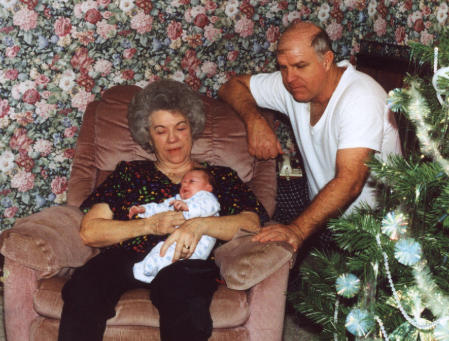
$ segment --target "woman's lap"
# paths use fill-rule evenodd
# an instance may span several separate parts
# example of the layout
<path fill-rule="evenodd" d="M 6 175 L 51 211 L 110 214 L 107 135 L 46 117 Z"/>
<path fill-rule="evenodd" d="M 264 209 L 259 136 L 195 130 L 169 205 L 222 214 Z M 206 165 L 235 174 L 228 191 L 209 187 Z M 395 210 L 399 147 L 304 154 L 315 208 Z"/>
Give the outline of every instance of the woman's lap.
<path fill-rule="evenodd" d="M 82 328 L 84 333 L 98 335 L 104 332 L 106 320 L 115 315 L 115 307 L 122 294 L 129 289 L 138 288 L 151 288 L 151 299 L 160 312 L 162 330 L 171 331 L 175 327 L 179 333 L 191 332 L 181 330 L 187 328 L 193 333 L 197 333 L 197 336 L 192 335 L 192 340 L 207 340 L 212 328 L 212 322 L 210 318 L 209 307 L 212 296 L 217 287 L 218 269 L 213 262 L 200 260 L 185 260 L 174 263 L 161 271 L 150 285 L 134 279 L 132 268 L 133 264 L 144 258 L 145 254 L 138 254 L 119 248 L 107 250 L 93 258 L 85 265 L 75 271 L 72 277 L 65 285 L 62 292 L 64 303 L 63 315 L 61 319 L 62 332 L 65 336 L 60 337 L 60 341 L 72 340 L 69 335 L 75 334 L 78 329 Z M 85 340 L 102 340 L 97 336 L 90 338 L 85 334 Z M 163 340 L 169 340 L 176 339 L 169 335 L 163 336 Z M 91 330 L 87 324 L 96 324 Z M 179 317 L 173 320 L 173 314 Z M 208 335 L 204 339 L 201 335 Z"/>

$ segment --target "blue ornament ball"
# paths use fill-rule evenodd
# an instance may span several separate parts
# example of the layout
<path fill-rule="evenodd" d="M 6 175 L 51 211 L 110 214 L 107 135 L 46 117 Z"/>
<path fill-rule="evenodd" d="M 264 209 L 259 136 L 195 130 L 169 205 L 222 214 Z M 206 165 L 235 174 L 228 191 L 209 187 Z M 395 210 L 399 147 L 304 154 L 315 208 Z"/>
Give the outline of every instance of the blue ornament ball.
<path fill-rule="evenodd" d="M 343 274 L 338 277 L 336 281 L 336 286 L 337 294 L 347 298 L 351 298 L 355 296 L 359 291 L 360 290 L 361 282 L 359 278 L 353 274 L 349 273 L 345 274 Z"/>
<path fill-rule="evenodd" d="M 350 311 L 346 318 L 345 326 L 348 331 L 352 334 L 356 336 L 365 336 L 373 329 L 375 324 L 373 316 L 366 310 L 355 308 Z"/>
<path fill-rule="evenodd" d="M 388 213 L 383 219 L 381 228 L 382 232 L 388 236 L 392 240 L 398 240 L 400 236 L 406 232 L 408 223 L 406 217 L 403 213 L 399 212 L 393 212 Z"/>
<path fill-rule="evenodd" d="M 395 257 L 400 263 L 409 266 L 416 264 L 421 258 L 422 252 L 421 245 L 412 238 L 408 238 L 400 240 L 396 243 L 395 248 Z"/>

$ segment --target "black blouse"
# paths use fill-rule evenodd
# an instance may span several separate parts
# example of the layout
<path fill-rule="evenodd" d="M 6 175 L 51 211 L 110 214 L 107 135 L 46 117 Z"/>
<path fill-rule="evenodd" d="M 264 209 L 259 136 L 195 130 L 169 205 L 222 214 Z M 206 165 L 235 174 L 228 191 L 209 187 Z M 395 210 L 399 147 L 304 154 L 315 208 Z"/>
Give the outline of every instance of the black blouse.
<path fill-rule="evenodd" d="M 152 161 L 136 161 L 126 162 L 122 161 L 101 185 L 81 204 L 80 209 L 86 213 L 95 203 L 107 203 L 112 211 L 114 220 L 128 220 L 128 214 L 130 206 L 154 202 L 159 203 L 170 197 L 176 196 L 180 189 L 180 184 L 173 184 L 168 177 L 158 170 Z M 205 163 L 204 165 L 215 178 L 214 192 L 220 204 L 221 209 L 218 215 L 223 216 L 237 214 L 243 211 L 252 211 L 258 214 L 262 225 L 269 219 L 267 212 L 247 186 L 241 181 L 236 172 L 227 167 L 211 166 Z M 133 238 L 120 243 L 112 247 L 124 247 L 140 253 L 146 253 L 158 242 L 167 238 L 167 236 L 146 235 Z M 216 246 L 221 244 L 218 240 Z"/>

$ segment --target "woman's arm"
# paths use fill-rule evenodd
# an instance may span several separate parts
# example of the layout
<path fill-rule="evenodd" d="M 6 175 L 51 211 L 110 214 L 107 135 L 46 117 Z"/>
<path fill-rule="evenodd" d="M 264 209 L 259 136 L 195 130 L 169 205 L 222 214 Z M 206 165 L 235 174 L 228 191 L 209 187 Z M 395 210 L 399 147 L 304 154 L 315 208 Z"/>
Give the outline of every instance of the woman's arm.
<path fill-rule="evenodd" d="M 151 217 L 143 219 L 138 219 L 126 221 L 118 220 L 113 220 L 113 213 L 107 203 L 98 203 L 93 206 L 84 217 L 81 223 L 81 227 L 80 234 L 83 241 L 86 245 L 94 247 L 103 247 L 112 245 L 134 237 L 150 234 L 157 235 L 162 235 L 170 233 L 174 231 L 176 226 L 181 224 L 185 221 L 182 212 L 175 212 L 171 211 L 157 214 Z"/>
<path fill-rule="evenodd" d="M 190 219 L 186 221 L 168 237 L 161 249 L 161 255 L 164 256 L 166 251 L 170 245 L 176 242 L 176 249 L 174 255 L 173 261 L 183 258 L 189 258 L 194 252 L 198 242 L 203 235 L 208 235 L 215 238 L 223 240 L 231 240 L 241 227 L 249 231 L 256 232 L 260 231 L 260 223 L 259 216 L 254 212 L 248 211 L 244 211 L 235 215 L 206 217 Z M 183 248 L 187 246 L 190 248 Z"/>

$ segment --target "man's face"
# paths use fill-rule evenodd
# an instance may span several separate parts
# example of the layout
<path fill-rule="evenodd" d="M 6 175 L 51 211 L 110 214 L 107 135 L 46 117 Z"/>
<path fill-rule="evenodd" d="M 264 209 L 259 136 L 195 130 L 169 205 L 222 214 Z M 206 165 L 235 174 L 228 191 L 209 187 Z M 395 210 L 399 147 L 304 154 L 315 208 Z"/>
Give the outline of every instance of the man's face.
<path fill-rule="evenodd" d="M 185 174 L 181 182 L 180 195 L 182 199 L 187 199 L 192 197 L 193 195 L 202 190 L 212 192 L 212 186 L 209 182 L 207 175 L 202 171 L 198 170 L 194 170 Z"/>
<path fill-rule="evenodd" d="M 312 102 L 319 99 L 327 82 L 327 72 L 325 66 L 324 60 L 318 56 L 314 49 L 310 44 L 310 39 L 301 35 L 296 35 L 292 32 L 283 36 L 279 42 L 277 58 L 283 81 L 285 87 L 292 95 L 297 102 Z"/>

